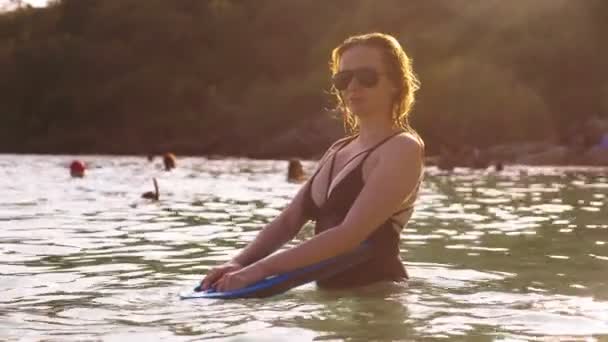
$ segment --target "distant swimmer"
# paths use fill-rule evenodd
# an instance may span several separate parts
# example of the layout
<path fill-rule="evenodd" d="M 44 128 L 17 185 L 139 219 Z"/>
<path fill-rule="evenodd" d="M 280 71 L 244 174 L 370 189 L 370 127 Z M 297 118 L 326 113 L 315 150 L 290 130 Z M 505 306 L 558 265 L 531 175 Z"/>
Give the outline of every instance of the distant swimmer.
<path fill-rule="evenodd" d="M 85 163 L 79 160 L 74 160 L 70 165 L 70 173 L 72 177 L 76 178 L 80 178 L 84 177 L 85 173 L 86 167 Z"/>
<path fill-rule="evenodd" d="M 440 149 L 440 152 L 437 164 L 437 167 L 441 170 L 451 171 L 454 169 L 456 162 L 456 158 L 454 157 L 454 153 L 451 148 L 450 148 L 446 145 L 442 145 Z"/>
<path fill-rule="evenodd" d="M 494 166 L 495 167 L 495 171 L 498 172 L 502 171 L 504 169 L 504 165 L 501 161 L 497 161 Z"/>
<path fill-rule="evenodd" d="M 304 172 L 303 167 L 300 161 L 296 159 L 292 159 L 290 160 L 289 161 L 288 168 L 287 181 L 289 182 L 298 183 L 302 182 L 306 180 L 306 176 Z"/>
<path fill-rule="evenodd" d="M 163 156 L 163 162 L 165 169 L 165 171 L 169 171 L 176 167 L 176 158 L 174 154 L 172 153 L 165 153 Z"/>
<path fill-rule="evenodd" d="M 158 184 L 156 178 L 153 178 L 153 182 L 155 190 L 153 191 L 155 192 L 150 191 L 143 193 L 141 197 L 147 199 L 155 200 L 158 201 L 159 199 L 159 191 Z"/>

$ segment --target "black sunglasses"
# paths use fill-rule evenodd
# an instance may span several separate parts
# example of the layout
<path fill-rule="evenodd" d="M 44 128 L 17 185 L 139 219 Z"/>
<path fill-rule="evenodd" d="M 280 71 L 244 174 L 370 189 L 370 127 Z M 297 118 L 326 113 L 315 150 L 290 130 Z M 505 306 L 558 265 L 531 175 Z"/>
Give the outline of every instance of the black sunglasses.
<path fill-rule="evenodd" d="M 341 71 L 332 76 L 332 80 L 333 84 L 337 90 L 342 91 L 346 89 L 354 77 L 357 79 L 358 83 L 367 88 L 371 88 L 377 85 L 379 81 L 380 73 L 374 69 L 366 67 L 354 69 Z"/>

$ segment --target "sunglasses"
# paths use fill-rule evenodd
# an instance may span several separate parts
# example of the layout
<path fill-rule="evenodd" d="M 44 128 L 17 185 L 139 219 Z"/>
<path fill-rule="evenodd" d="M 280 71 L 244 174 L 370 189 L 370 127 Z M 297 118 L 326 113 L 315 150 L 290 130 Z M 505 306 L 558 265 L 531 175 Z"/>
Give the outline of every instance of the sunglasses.
<path fill-rule="evenodd" d="M 344 91 L 348 86 L 351 82 L 353 78 L 356 78 L 358 83 L 364 87 L 369 88 L 375 87 L 379 81 L 380 73 L 374 69 L 366 67 L 354 69 L 341 71 L 332 76 L 332 80 L 333 84 L 337 90 Z"/>

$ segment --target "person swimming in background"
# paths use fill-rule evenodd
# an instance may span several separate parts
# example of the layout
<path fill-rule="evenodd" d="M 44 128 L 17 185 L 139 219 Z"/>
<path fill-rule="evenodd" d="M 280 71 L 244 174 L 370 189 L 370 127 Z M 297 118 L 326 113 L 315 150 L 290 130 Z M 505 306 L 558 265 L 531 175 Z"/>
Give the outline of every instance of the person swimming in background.
<path fill-rule="evenodd" d="M 70 167 L 70 173 L 71 177 L 78 178 L 82 178 L 85 176 L 86 164 L 83 162 L 79 160 L 75 160 L 71 162 Z"/>
<path fill-rule="evenodd" d="M 504 170 L 504 165 L 502 161 L 496 161 L 494 165 L 494 168 L 496 172 L 500 172 Z"/>
<path fill-rule="evenodd" d="M 306 176 L 304 172 L 303 167 L 301 163 L 298 159 L 290 159 L 288 165 L 287 181 L 293 183 L 298 183 L 302 182 L 306 180 Z"/>
<path fill-rule="evenodd" d="M 143 193 L 141 197 L 147 199 L 149 199 L 157 201 L 159 200 L 159 189 L 158 185 L 157 180 L 156 178 L 153 178 L 154 192 L 150 191 Z"/>
<path fill-rule="evenodd" d="M 170 171 L 176 167 L 176 158 L 174 154 L 172 153 L 167 153 L 163 154 L 163 162 L 165 170 L 166 171 Z"/>
<path fill-rule="evenodd" d="M 441 145 L 440 150 L 439 158 L 438 161 L 437 166 L 440 170 L 451 171 L 455 168 L 456 160 L 454 156 L 454 152 L 447 146 L 449 145 Z"/>
<path fill-rule="evenodd" d="M 354 250 L 364 242 L 371 248 L 371 258 L 346 270 L 316 282 L 320 288 L 344 288 L 365 285 L 382 281 L 405 281 L 408 277 L 400 257 L 400 233 L 412 215 L 423 174 L 424 143 L 409 124 L 408 117 L 414 102 L 414 94 L 420 85 L 413 71 L 411 61 L 395 38 L 386 34 L 372 33 L 348 38 L 332 51 L 330 68 L 332 75 L 332 93 L 336 95 L 338 106 L 344 113 L 344 122 L 351 135 L 337 141 L 329 148 L 320 160 L 316 170 L 285 209 L 259 232 L 255 239 L 230 261 L 211 269 L 201 282 L 201 289 L 213 288 L 218 291 L 228 291 L 241 288 L 268 277 L 322 261 Z M 277 250 L 294 237 L 308 220 L 315 220 L 315 236 L 286 250 Z"/>

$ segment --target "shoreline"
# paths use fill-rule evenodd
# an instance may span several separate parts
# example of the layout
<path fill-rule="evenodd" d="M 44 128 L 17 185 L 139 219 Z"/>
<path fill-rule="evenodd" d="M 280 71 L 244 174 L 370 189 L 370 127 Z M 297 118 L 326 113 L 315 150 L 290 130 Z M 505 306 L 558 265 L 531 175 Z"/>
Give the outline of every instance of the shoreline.
<path fill-rule="evenodd" d="M 0 152 L 0 158 L 5 157 L 39 157 L 92 158 L 96 157 L 107 158 L 115 158 L 128 157 L 146 159 L 147 154 L 113 153 L 53 153 L 49 152 L 39 153 L 30 153 Z M 217 160 L 244 159 L 256 161 L 287 161 L 291 159 L 296 159 L 309 162 L 318 162 L 319 158 L 315 158 L 294 156 L 280 156 L 268 157 L 228 154 L 179 154 L 176 159 L 191 158 L 201 158 L 207 160 Z M 537 162 L 533 163 L 528 163 L 516 160 L 508 161 L 502 161 L 503 167 L 516 168 L 532 168 L 536 167 L 547 168 L 553 167 L 563 169 L 608 169 L 608 162 L 600 164 L 597 160 L 592 163 L 557 163 L 553 162 L 541 163 Z M 436 155 L 425 156 L 425 164 L 426 168 L 433 167 L 441 171 L 451 171 L 459 169 L 474 170 L 495 170 L 495 163 L 489 163 L 485 166 L 477 167 L 460 163 L 454 165 L 449 169 L 443 168 L 438 165 L 440 156 Z M 162 155 L 156 153 L 153 157 L 161 159 Z"/>

